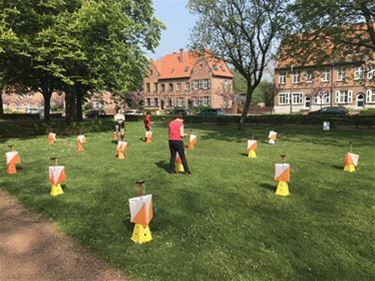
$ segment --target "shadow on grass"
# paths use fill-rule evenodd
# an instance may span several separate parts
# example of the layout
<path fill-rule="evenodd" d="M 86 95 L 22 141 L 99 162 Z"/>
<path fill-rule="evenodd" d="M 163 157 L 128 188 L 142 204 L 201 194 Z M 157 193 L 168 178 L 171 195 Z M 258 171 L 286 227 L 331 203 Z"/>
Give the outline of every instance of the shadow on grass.
<path fill-rule="evenodd" d="M 246 153 L 240 153 L 238 154 L 244 157 L 248 157 L 248 154 Z"/>
<path fill-rule="evenodd" d="M 270 184 L 265 183 L 261 183 L 260 185 L 259 183 L 259 186 L 265 189 L 267 189 L 273 192 L 275 191 L 276 187 Z"/>
<path fill-rule="evenodd" d="M 343 166 L 335 165 L 331 165 L 332 168 L 340 170 L 343 170 Z"/>
<path fill-rule="evenodd" d="M 169 163 L 168 163 L 165 161 L 158 161 L 160 162 L 155 162 L 155 165 L 161 169 L 163 169 L 165 172 L 170 173 L 170 168 Z"/>

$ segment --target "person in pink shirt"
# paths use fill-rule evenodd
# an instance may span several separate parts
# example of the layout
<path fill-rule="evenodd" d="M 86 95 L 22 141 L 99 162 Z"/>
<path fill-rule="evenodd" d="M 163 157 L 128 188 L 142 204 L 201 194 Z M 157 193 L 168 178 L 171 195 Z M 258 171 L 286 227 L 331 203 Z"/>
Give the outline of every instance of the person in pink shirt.
<path fill-rule="evenodd" d="M 183 113 L 180 113 L 178 117 L 170 122 L 169 125 L 169 145 L 171 156 L 170 161 L 170 165 L 171 173 L 175 173 L 175 163 L 176 153 L 177 151 L 179 155 L 182 161 L 182 162 L 185 172 L 186 175 L 190 175 L 191 173 L 189 169 L 187 161 L 185 155 L 183 139 L 184 136 L 187 136 L 184 134 Z"/>

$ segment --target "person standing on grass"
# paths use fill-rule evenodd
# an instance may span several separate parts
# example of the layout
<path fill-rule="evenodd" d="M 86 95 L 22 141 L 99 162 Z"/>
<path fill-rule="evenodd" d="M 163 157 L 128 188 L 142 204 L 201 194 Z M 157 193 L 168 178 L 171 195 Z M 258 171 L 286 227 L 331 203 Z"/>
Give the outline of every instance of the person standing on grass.
<path fill-rule="evenodd" d="M 150 111 L 147 111 L 147 112 L 144 118 L 144 127 L 146 132 L 147 132 L 151 131 L 151 115 Z M 145 140 L 146 142 L 146 138 L 145 136 Z"/>
<path fill-rule="evenodd" d="M 125 117 L 122 110 L 120 109 L 118 109 L 116 115 L 114 116 L 115 126 L 115 130 L 120 139 L 123 139 L 125 135 Z"/>
<path fill-rule="evenodd" d="M 169 124 L 169 145 L 171 157 L 170 160 L 170 173 L 175 173 L 175 167 L 176 153 L 177 151 L 179 155 L 182 161 L 182 162 L 184 169 L 186 175 L 190 175 L 191 173 L 189 169 L 187 161 L 185 155 L 183 139 L 183 137 L 188 135 L 184 135 L 183 113 L 180 113 L 176 119 L 172 120 Z"/>

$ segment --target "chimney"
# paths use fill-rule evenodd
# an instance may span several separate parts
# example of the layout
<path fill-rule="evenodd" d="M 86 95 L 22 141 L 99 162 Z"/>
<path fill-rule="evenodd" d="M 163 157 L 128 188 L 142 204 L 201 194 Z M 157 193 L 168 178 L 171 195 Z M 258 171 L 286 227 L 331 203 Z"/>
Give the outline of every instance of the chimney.
<path fill-rule="evenodd" d="M 183 50 L 185 49 L 181 48 L 180 49 L 180 62 L 183 63 Z"/>

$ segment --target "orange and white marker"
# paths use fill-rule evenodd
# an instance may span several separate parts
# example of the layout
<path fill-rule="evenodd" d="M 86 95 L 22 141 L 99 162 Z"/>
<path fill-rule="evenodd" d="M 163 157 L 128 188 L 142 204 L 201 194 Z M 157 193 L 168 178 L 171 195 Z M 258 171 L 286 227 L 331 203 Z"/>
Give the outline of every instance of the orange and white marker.
<path fill-rule="evenodd" d="M 130 221 L 135 224 L 135 225 L 131 239 L 135 242 L 140 244 L 151 241 L 152 239 L 151 233 L 149 228 L 149 224 L 153 217 L 153 207 L 152 196 L 150 193 L 149 195 L 145 195 L 132 198 L 129 199 L 130 215 Z"/>
<path fill-rule="evenodd" d="M 116 149 L 117 153 L 116 156 L 117 156 L 119 160 L 121 160 L 125 159 L 125 155 L 124 155 L 127 150 L 127 142 L 123 141 L 118 141 L 117 147 Z"/>
<path fill-rule="evenodd" d="M 278 181 L 277 189 L 276 190 L 275 194 L 282 196 L 287 196 L 289 195 L 289 191 L 288 184 L 290 181 L 290 165 L 287 163 L 285 163 L 285 157 L 283 154 L 282 159 L 282 163 L 275 164 L 275 169 L 274 180 Z"/>
<path fill-rule="evenodd" d="M 62 183 L 66 180 L 65 169 L 65 167 L 63 166 L 50 166 L 49 169 L 49 181 L 51 185 L 50 195 L 55 196 L 60 195 L 64 193 L 62 189 L 61 184 Z"/>
<path fill-rule="evenodd" d="M 192 134 L 190 134 L 189 139 L 188 149 L 191 150 L 195 149 L 195 146 L 197 142 L 197 136 Z"/>
<path fill-rule="evenodd" d="M 113 134 L 113 141 L 117 142 L 118 140 L 118 135 L 117 131 L 114 131 Z"/>
<path fill-rule="evenodd" d="M 152 143 L 152 131 L 145 131 L 145 135 L 146 143 Z"/>
<path fill-rule="evenodd" d="M 185 172 L 182 162 L 180 155 L 179 156 L 178 152 L 176 152 L 176 158 L 175 163 L 176 169 L 176 173 L 183 173 Z"/>
<path fill-rule="evenodd" d="M 86 141 L 85 136 L 83 134 L 79 134 L 81 135 L 78 135 L 76 142 L 77 146 L 77 151 L 79 152 L 83 152 L 84 150 L 84 146 L 83 146 Z"/>
<path fill-rule="evenodd" d="M 275 144 L 275 142 L 277 138 L 277 132 L 276 132 L 272 130 L 268 133 L 270 134 L 268 136 L 269 142 L 267 143 L 271 144 Z"/>
<path fill-rule="evenodd" d="M 256 156 L 256 152 L 255 152 L 257 149 L 257 141 L 255 140 L 248 140 L 247 142 L 248 158 L 254 158 L 258 157 Z"/>
<path fill-rule="evenodd" d="M 355 167 L 357 167 L 358 163 L 359 155 L 357 154 L 352 153 L 352 142 L 350 142 L 350 149 L 348 153 L 346 155 L 344 161 L 344 171 L 349 172 L 355 172 Z"/>
<path fill-rule="evenodd" d="M 17 173 L 16 164 L 18 164 L 21 162 L 19 154 L 17 151 L 16 151 L 13 150 L 6 153 L 7 169 L 7 173 L 10 174 L 15 174 Z"/>
<path fill-rule="evenodd" d="M 56 139 L 56 134 L 54 133 L 49 133 L 48 137 L 48 141 L 51 146 L 55 141 Z"/>

